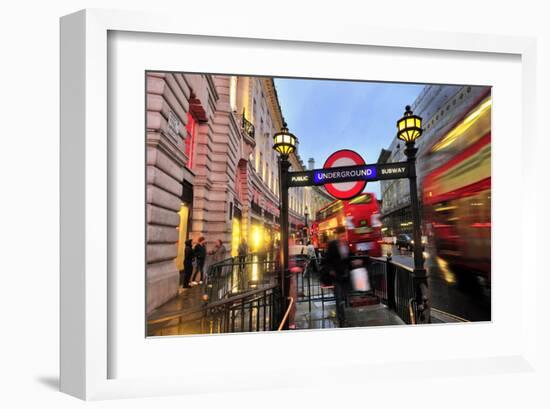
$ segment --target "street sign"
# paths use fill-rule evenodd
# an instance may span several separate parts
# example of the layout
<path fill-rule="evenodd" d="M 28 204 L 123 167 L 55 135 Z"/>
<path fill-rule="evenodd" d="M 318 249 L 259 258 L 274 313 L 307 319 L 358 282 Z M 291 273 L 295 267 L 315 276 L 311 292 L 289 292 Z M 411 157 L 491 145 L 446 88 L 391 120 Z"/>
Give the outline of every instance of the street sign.
<path fill-rule="evenodd" d="M 371 181 L 406 178 L 409 177 L 409 164 L 406 162 L 394 162 L 396 163 L 378 164 L 369 164 L 354 166 L 337 167 L 326 169 L 318 169 L 296 172 L 289 172 L 288 187 L 299 187 L 352 182 L 355 181 Z"/>
<path fill-rule="evenodd" d="M 309 186 L 314 185 L 313 180 L 313 171 L 305 171 L 301 172 L 289 172 L 289 186 L 292 187 L 305 186 Z"/>
<path fill-rule="evenodd" d="M 376 165 L 362 165 L 356 166 L 341 167 L 317 170 L 313 170 L 313 180 L 315 185 L 331 183 L 340 183 L 353 181 L 374 180 L 377 178 L 377 169 Z"/>
<path fill-rule="evenodd" d="M 409 164 L 406 162 L 398 162 L 394 163 L 390 163 L 377 165 L 377 180 L 390 179 L 405 178 L 409 177 Z"/>
<path fill-rule="evenodd" d="M 323 171 L 314 171 L 314 184 L 325 184 L 325 188 L 329 194 L 338 199 L 346 200 L 355 197 L 363 191 L 367 182 L 362 176 L 366 175 L 367 169 L 353 169 L 359 165 L 365 165 L 363 158 L 356 152 L 348 149 L 344 149 L 335 152 L 328 157 L 323 167 Z M 332 168 L 343 168 L 348 168 L 343 170 L 331 169 Z M 355 178 L 361 178 L 359 181 Z"/>

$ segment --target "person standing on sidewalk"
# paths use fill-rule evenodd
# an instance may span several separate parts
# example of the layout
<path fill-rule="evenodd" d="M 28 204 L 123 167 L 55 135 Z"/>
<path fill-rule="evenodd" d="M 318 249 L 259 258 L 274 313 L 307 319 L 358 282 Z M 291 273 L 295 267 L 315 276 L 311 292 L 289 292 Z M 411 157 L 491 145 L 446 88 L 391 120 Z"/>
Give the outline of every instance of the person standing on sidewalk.
<path fill-rule="evenodd" d="M 196 260 L 196 270 L 191 285 L 203 284 L 204 267 L 206 256 L 206 247 L 204 243 L 205 242 L 205 238 L 201 236 L 198 240 L 198 242 L 195 246 L 194 251 L 194 256 Z M 199 283 L 197 283 L 196 279 L 197 273 L 199 276 Z"/>
<path fill-rule="evenodd" d="M 245 239 L 243 238 L 238 248 L 239 268 L 239 275 L 241 283 L 238 284 L 243 284 L 245 280 L 246 274 L 245 272 L 246 268 L 246 258 L 248 254 L 248 246 Z"/>
<path fill-rule="evenodd" d="M 341 328 L 347 326 L 345 314 L 346 300 L 348 290 L 349 276 L 348 260 L 349 250 L 345 228 L 339 226 L 336 230 L 339 239 L 329 241 L 327 248 L 327 253 L 325 263 L 330 275 L 333 279 L 336 304 L 337 319 Z"/>
<path fill-rule="evenodd" d="M 209 254 L 213 256 L 212 258 L 212 262 L 213 264 L 218 263 L 226 259 L 226 249 L 224 245 L 223 244 L 222 240 L 218 239 L 217 241 L 216 239 L 216 244 L 214 250 Z"/>
<path fill-rule="evenodd" d="M 183 284 L 183 288 L 189 288 L 189 284 L 193 270 L 193 262 L 194 254 L 192 246 L 192 241 L 193 240 L 189 239 L 185 241 L 184 261 Z"/>

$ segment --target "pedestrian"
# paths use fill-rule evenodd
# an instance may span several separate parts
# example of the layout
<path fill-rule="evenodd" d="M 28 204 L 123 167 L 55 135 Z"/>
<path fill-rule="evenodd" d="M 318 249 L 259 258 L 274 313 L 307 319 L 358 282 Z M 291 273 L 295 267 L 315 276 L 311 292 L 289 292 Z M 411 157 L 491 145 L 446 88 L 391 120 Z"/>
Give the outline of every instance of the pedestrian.
<path fill-rule="evenodd" d="M 340 226 L 336 229 L 337 239 L 333 240 L 328 243 L 326 257 L 324 262 L 325 266 L 333 280 L 336 305 L 337 318 L 339 322 L 339 327 L 345 327 L 347 324 L 345 315 L 346 299 L 348 290 L 349 276 L 348 260 L 349 254 L 349 250 L 345 228 Z"/>
<path fill-rule="evenodd" d="M 275 257 L 275 240 L 271 239 L 269 243 L 268 255 L 268 259 L 269 261 L 273 261 Z"/>
<path fill-rule="evenodd" d="M 312 267 L 314 272 L 318 272 L 317 256 L 316 253 L 315 249 L 310 240 L 309 242 L 308 240 L 306 249 L 307 253 L 307 256 L 309 260 L 309 262 Z"/>
<path fill-rule="evenodd" d="M 238 248 L 239 270 L 239 274 L 241 278 L 240 280 L 242 285 L 244 282 L 245 276 L 246 262 L 246 258 L 248 254 L 248 246 L 245 239 L 243 238 Z"/>
<path fill-rule="evenodd" d="M 245 261 L 246 263 L 246 257 L 248 254 L 248 246 L 245 239 L 243 238 L 238 248 L 239 263 L 240 263 L 241 267 L 242 265 L 241 270 L 244 266 Z"/>
<path fill-rule="evenodd" d="M 193 270 L 193 264 L 194 254 L 192 244 L 192 239 L 185 240 L 184 259 L 183 281 L 182 284 L 183 288 L 189 288 L 189 284 Z"/>
<path fill-rule="evenodd" d="M 280 242 L 279 240 L 275 240 L 273 252 L 274 262 L 274 269 L 277 270 L 280 268 L 281 262 L 280 246 Z"/>
<path fill-rule="evenodd" d="M 218 239 L 219 240 L 216 240 L 215 248 L 209 254 L 213 256 L 212 258 L 212 262 L 214 263 L 218 263 L 226 259 L 226 249 L 224 245 L 223 244 L 222 240 Z"/>
<path fill-rule="evenodd" d="M 196 270 L 191 283 L 192 286 L 203 283 L 204 267 L 206 256 L 206 251 L 205 238 L 201 236 L 198 241 L 194 248 L 194 255 L 196 262 Z M 199 283 L 195 279 L 198 273 L 199 277 Z"/>

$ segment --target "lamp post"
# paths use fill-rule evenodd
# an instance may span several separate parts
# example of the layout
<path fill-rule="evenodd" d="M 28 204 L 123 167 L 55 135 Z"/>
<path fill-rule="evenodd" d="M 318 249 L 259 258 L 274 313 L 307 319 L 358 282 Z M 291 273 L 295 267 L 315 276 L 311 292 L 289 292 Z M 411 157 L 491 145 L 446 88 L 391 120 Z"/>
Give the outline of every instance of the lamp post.
<path fill-rule="evenodd" d="M 281 248 L 281 284 L 283 305 L 286 305 L 286 299 L 289 289 L 289 278 L 288 274 L 289 260 L 289 237 L 288 214 L 288 174 L 290 166 L 289 155 L 293 153 L 296 149 L 297 142 L 297 138 L 288 130 L 286 122 L 283 122 L 281 130 L 273 136 L 274 142 L 273 149 L 279 153 L 280 193 L 280 209 L 281 239 L 282 243 Z"/>
<path fill-rule="evenodd" d="M 305 222 L 305 227 L 306 235 L 305 240 L 306 238 L 306 245 L 309 240 L 308 222 L 308 218 L 309 214 L 308 210 L 308 206 L 306 204 L 304 212 Z"/>
<path fill-rule="evenodd" d="M 397 121 L 397 137 L 405 142 L 406 147 L 405 151 L 409 168 L 409 179 L 412 215 L 413 219 L 414 261 L 414 267 L 413 280 L 415 291 L 415 299 L 419 314 L 418 323 L 430 323 L 430 310 L 428 290 L 427 273 L 424 267 L 424 261 L 422 251 L 421 225 L 420 206 L 418 198 L 416 170 L 416 154 L 418 149 L 415 146 L 415 142 L 422 134 L 422 117 L 413 114 L 411 107 L 406 105 L 404 116 Z"/>

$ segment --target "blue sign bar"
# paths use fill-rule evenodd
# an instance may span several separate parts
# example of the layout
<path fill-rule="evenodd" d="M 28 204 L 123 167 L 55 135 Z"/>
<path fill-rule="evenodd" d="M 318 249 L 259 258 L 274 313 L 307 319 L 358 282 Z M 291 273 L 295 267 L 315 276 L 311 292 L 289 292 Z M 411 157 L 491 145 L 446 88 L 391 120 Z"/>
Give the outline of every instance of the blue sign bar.
<path fill-rule="evenodd" d="M 313 179 L 314 185 L 320 185 L 330 183 L 337 183 L 353 181 L 359 181 L 364 180 L 368 181 L 377 179 L 377 165 L 362 165 L 354 166 L 313 170 L 314 181 Z"/>
<path fill-rule="evenodd" d="M 319 185 L 356 181 L 372 181 L 390 179 L 396 179 L 409 177 L 409 164 L 406 162 L 393 162 L 395 163 L 375 164 L 370 164 L 322 169 L 318 169 L 295 172 L 289 172 L 288 182 L 288 187 L 293 187 Z"/>

